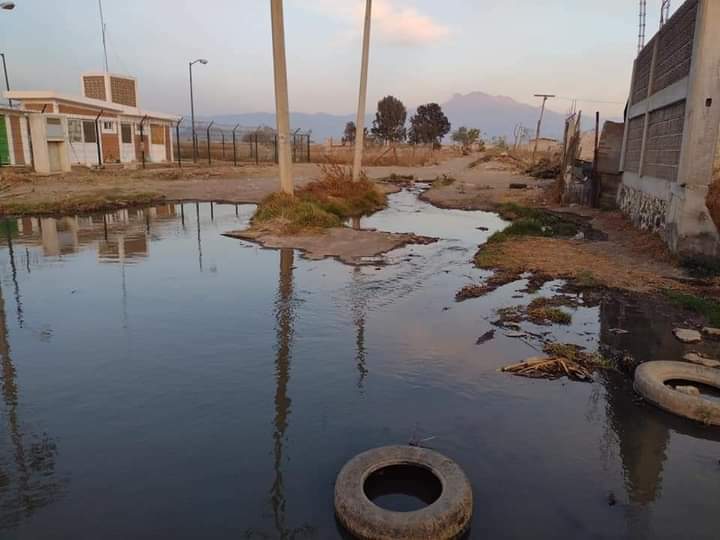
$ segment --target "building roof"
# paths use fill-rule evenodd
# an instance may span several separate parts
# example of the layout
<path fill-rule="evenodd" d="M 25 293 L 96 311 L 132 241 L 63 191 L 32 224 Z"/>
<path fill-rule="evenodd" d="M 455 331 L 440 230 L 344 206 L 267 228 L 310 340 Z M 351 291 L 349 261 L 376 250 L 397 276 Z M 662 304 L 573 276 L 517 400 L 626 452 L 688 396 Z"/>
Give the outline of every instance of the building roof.
<path fill-rule="evenodd" d="M 128 116 L 141 117 L 146 116 L 157 119 L 177 122 L 181 117 L 177 115 L 147 111 L 137 107 L 128 106 L 107 101 L 79 96 L 71 96 L 51 91 L 7 91 L 3 93 L 6 98 L 19 101 L 33 101 L 38 100 L 59 101 L 97 109 L 103 109 L 109 112 L 113 112 Z"/>

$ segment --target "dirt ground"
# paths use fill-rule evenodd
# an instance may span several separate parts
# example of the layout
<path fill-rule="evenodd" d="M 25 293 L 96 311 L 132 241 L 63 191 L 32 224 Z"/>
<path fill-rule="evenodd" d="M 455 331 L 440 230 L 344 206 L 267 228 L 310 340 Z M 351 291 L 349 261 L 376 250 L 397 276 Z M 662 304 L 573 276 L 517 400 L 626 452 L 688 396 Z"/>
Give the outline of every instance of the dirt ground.
<path fill-rule="evenodd" d="M 60 176 L 44 177 L 0 171 L 0 179 L 8 188 L 0 201 L 0 214 L 51 212 L 54 206 L 61 205 L 57 211 L 73 208 L 72 202 L 79 198 L 91 201 L 101 197 L 132 205 L 135 196 L 145 204 L 152 200 L 185 201 L 217 201 L 235 203 L 257 203 L 279 187 L 277 166 L 243 166 L 219 168 L 194 167 L 135 170 L 78 171 Z M 607 241 L 570 240 L 525 237 L 493 247 L 497 267 L 522 268 L 559 276 L 576 276 L 590 271 L 596 279 L 605 285 L 634 290 L 681 286 L 683 274 L 659 237 L 635 230 L 619 212 L 604 212 L 572 207 L 557 210 L 583 215 L 594 228 L 607 234 Z M 490 210 L 505 202 L 515 202 L 529 206 L 553 207 L 544 194 L 552 181 L 529 178 L 521 173 L 511 158 L 480 162 L 478 153 L 470 156 L 450 157 L 439 164 L 413 167 L 383 166 L 366 168 L 367 176 L 378 181 L 394 174 L 429 181 L 440 179 L 421 197 L 439 207 Z M 293 169 L 296 185 L 301 186 L 321 176 L 317 164 L 295 164 Z M 388 251 L 400 239 L 378 238 L 375 246 L 360 253 L 360 244 L 355 243 L 356 257 Z M 304 247 L 311 252 L 351 259 L 346 250 L 352 247 L 352 243 L 333 249 L 316 250 L 306 242 Z M 511 189 L 511 184 L 526 184 L 524 189 Z M 385 189 L 392 191 L 393 187 L 384 182 Z M 337 239 L 339 247 L 348 239 Z"/>
<path fill-rule="evenodd" d="M 258 243 L 267 248 L 293 248 L 302 251 L 306 258 L 315 260 L 331 257 L 350 265 L 378 264 L 378 260 L 372 259 L 387 252 L 411 243 L 429 243 L 435 240 L 411 234 L 403 234 L 346 228 L 332 228 L 318 231 L 314 233 L 283 236 L 261 231 L 234 231 L 224 234 L 227 236 Z"/>

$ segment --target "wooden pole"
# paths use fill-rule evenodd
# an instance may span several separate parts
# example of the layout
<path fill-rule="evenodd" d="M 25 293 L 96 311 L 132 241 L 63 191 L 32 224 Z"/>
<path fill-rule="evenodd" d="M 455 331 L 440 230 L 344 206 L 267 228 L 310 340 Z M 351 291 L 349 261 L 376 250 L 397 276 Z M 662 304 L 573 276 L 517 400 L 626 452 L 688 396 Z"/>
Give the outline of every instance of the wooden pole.
<path fill-rule="evenodd" d="M 276 106 L 277 130 L 277 151 L 280 176 L 281 190 L 286 193 L 292 195 L 294 191 L 292 175 L 292 167 L 289 142 L 289 114 L 288 91 L 283 12 L 283 0 L 271 0 L 271 14 L 273 49 L 274 79 Z"/>
<path fill-rule="evenodd" d="M 548 98 L 554 98 L 556 95 L 546 94 L 535 94 L 535 97 L 542 97 L 543 99 L 541 108 L 540 117 L 538 121 L 535 140 L 532 157 L 532 162 L 535 163 L 535 159 L 541 130 L 542 121 L 543 119 L 546 102 Z"/>
<path fill-rule="evenodd" d="M 364 148 L 364 137 L 366 105 L 369 53 L 371 25 L 372 0 L 366 0 L 366 8 L 364 25 L 362 54 L 360 83 L 356 123 L 355 146 L 353 169 L 353 181 L 358 181 L 362 167 L 362 160 Z"/>

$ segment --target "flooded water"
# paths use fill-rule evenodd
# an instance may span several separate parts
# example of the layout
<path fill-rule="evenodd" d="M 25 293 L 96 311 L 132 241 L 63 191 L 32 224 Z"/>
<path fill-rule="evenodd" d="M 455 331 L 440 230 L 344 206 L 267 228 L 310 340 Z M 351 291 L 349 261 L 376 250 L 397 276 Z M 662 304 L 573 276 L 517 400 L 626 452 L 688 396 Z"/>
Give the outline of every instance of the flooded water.
<path fill-rule="evenodd" d="M 412 441 L 443 452 L 462 465 L 473 485 L 475 504 L 471 538 L 717 538 L 720 527 L 720 432 L 683 421 L 637 402 L 629 384 L 619 373 L 603 372 L 593 384 L 523 379 L 498 372 L 499 367 L 537 354 L 537 344 L 496 332 L 496 337 L 478 346 L 477 338 L 493 328 L 497 308 L 528 302 L 561 286 L 553 281 L 535 295 L 522 293 L 525 281 L 509 284 L 482 298 L 455 304 L 455 291 L 486 274 L 469 264 L 477 246 L 505 224 L 494 214 L 437 209 L 418 201 L 416 189 L 391 195 L 391 208 L 361 221 L 364 227 L 440 236 L 438 244 L 402 248 L 385 256 L 391 264 L 348 267 L 333 260 L 307 261 L 291 250 L 272 251 L 220 235 L 248 224 L 252 206 L 186 204 L 88 217 L 10 221 L 2 224 L 0 341 L 3 422 L 0 440 L 0 537 L 9 539 L 126 538 L 340 538 L 332 509 L 335 476 L 348 459 L 369 448 Z M 571 327 L 523 327 L 551 332 L 551 337 L 595 349 L 601 345 L 628 345 L 637 356 L 672 353 L 676 347 L 652 309 L 608 301 L 576 308 Z M 609 331 L 620 326 L 632 330 L 632 338 Z"/>

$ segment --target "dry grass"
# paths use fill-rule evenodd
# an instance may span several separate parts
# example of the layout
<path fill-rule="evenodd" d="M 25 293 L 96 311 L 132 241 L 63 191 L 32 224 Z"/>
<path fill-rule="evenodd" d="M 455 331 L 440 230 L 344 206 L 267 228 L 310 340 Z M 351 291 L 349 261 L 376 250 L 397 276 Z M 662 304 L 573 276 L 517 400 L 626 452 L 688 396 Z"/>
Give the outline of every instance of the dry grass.
<path fill-rule="evenodd" d="M 675 289 L 682 287 L 677 281 L 635 260 L 625 260 L 616 253 L 608 253 L 597 248 L 599 243 L 540 237 L 517 237 L 507 241 L 490 243 L 482 247 L 475 257 L 476 264 L 482 268 L 500 268 L 519 273 L 527 271 L 544 273 L 563 279 L 586 279 L 590 270 L 593 282 L 606 287 L 624 289 L 643 292 L 651 292 L 666 288 Z"/>
<path fill-rule="evenodd" d="M 352 181 L 350 170 L 338 164 L 326 164 L 321 167 L 323 179 L 315 181 L 296 191 L 294 197 L 283 193 L 274 193 L 264 199 L 260 204 L 253 218 L 253 226 L 274 229 L 285 234 L 296 234 L 304 230 L 328 228 L 342 226 L 343 220 L 372 213 L 385 207 L 387 203 L 386 195 L 377 188 L 374 183 L 364 176 L 357 182 Z"/>
<path fill-rule="evenodd" d="M 448 147 L 438 150 L 434 150 L 429 146 L 397 145 L 393 146 L 378 146 L 365 148 L 363 159 L 363 166 L 420 166 L 435 165 L 446 159 L 458 156 L 458 151 Z M 329 162 L 348 165 L 353 164 L 354 150 L 353 146 L 329 147 L 317 145 L 312 150 L 312 160 L 321 163 Z"/>

